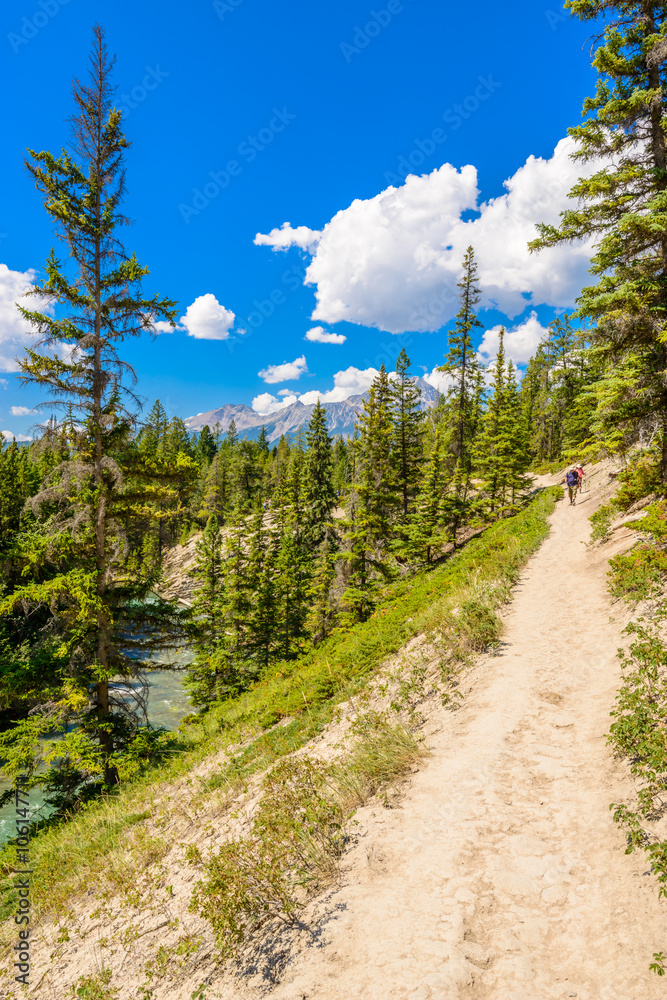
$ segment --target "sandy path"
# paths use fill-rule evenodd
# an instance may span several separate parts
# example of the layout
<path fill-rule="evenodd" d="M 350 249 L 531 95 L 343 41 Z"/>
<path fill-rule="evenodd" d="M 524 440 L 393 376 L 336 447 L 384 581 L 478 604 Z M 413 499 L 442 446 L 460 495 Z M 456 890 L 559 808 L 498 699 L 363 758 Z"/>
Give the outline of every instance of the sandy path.
<path fill-rule="evenodd" d="M 608 805 L 632 794 L 626 767 L 612 759 L 604 738 L 619 677 L 617 654 L 623 622 L 610 621 L 611 608 L 605 589 L 605 555 L 584 548 L 595 494 L 589 494 L 577 508 L 558 503 L 552 533 L 525 570 L 507 615 L 507 627 L 500 653 L 482 659 L 471 675 L 472 687 L 461 709 L 446 718 L 442 729 L 431 741 L 433 756 L 415 778 L 399 810 L 365 809 L 359 813 L 362 837 L 351 855 L 343 887 L 325 902 L 329 918 L 317 946 L 304 950 L 285 971 L 284 981 L 268 993 L 277 1000 L 345 998 L 435 1000 L 538 1000 L 574 996 L 584 1000 L 651 1000 L 665 995 L 665 983 L 647 970 L 653 952 L 667 945 L 667 909 L 660 901 L 642 855 L 625 856 L 623 833 L 613 824 Z"/>

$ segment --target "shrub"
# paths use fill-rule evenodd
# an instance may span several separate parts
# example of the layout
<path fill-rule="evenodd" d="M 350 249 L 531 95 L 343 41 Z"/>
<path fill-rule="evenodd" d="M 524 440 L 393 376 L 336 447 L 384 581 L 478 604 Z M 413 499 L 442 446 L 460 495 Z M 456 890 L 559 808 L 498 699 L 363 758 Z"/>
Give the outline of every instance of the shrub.
<path fill-rule="evenodd" d="M 632 505 L 660 488 L 661 481 L 659 460 L 653 455 L 645 455 L 638 458 L 619 473 L 618 479 L 620 486 L 614 498 L 614 502 L 618 509 L 624 511 L 628 510 Z"/>
<path fill-rule="evenodd" d="M 630 602 L 637 602 L 656 595 L 667 572 L 667 553 L 657 549 L 650 544 L 640 544 L 625 555 L 617 555 L 609 561 L 610 569 L 608 575 L 610 592 L 615 599 L 622 598 Z"/>
<path fill-rule="evenodd" d="M 459 616 L 459 626 L 462 634 L 465 638 L 469 651 L 482 651 L 488 646 L 498 641 L 502 631 L 502 622 L 490 606 L 478 598 L 463 602 Z"/>
<path fill-rule="evenodd" d="M 251 835 L 227 842 L 215 856 L 204 863 L 205 877 L 196 884 L 190 908 L 209 921 L 215 932 L 218 947 L 223 958 L 234 956 L 242 943 L 268 919 L 277 918 L 287 922 L 293 921 L 306 894 L 334 881 L 345 837 L 343 811 L 331 789 L 331 767 L 309 757 L 284 759 L 274 767 L 263 783 L 264 794 L 254 820 Z"/>
<path fill-rule="evenodd" d="M 109 986 L 112 976 L 112 971 L 108 968 L 104 968 L 98 973 L 84 976 L 79 978 L 78 982 L 70 987 L 69 996 L 79 998 L 83 1000 L 115 1000 L 120 992 L 119 988 L 113 988 Z"/>
<path fill-rule="evenodd" d="M 346 827 L 355 807 L 392 782 L 425 753 L 413 735 L 402 726 L 391 726 L 383 715 L 372 713 L 357 720 L 352 729 L 359 737 L 349 757 L 339 764 L 327 764 L 307 756 L 290 758 L 280 761 L 263 781 L 263 794 L 249 836 L 225 843 L 217 855 L 204 862 L 204 877 L 195 887 L 190 908 L 212 924 L 222 958 L 235 957 L 243 943 L 267 920 L 276 918 L 288 923 L 293 922 L 309 894 L 337 881 L 340 860 L 347 838 Z M 201 863 L 199 852 L 191 852 L 190 861 Z"/>
<path fill-rule="evenodd" d="M 344 769 L 359 780 L 364 792 L 364 799 L 368 798 L 380 789 L 389 785 L 424 756 L 425 750 L 411 731 L 401 725 L 392 726 L 384 716 L 378 713 L 370 712 L 355 722 L 353 730 L 360 738 L 345 762 Z"/>
<path fill-rule="evenodd" d="M 634 636 L 629 653 L 618 651 L 624 673 L 623 681 L 612 716 L 615 720 L 610 729 L 609 742 L 617 753 L 629 758 L 631 772 L 638 780 L 640 786 L 635 809 L 622 804 L 612 804 L 614 820 L 626 827 L 627 854 L 640 847 L 648 856 L 653 874 L 657 877 L 660 896 L 667 898 L 667 841 L 662 841 L 647 829 L 644 823 L 653 821 L 665 812 L 664 794 L 667 787 L 667 653 L 660 632 L 667 621 L 667 610 L 661 607 L 655 614 L 653 622 L 648 624 L 641 618 L 627 627 L 626 632 Z M 651 970 L 664 976 L 665 955 L 656 953 Z"/>
<path fill-rule="evenodd" d="M 667 542 L 667 501 L 661 501 L 652 504 L 647 508 L 645 516 L 637 526 L 637 529 L 644 533 L 650 534 L 656 543 L 663 545 Z"/>
<path fill-rule="evenodd" d="M 617 510 L 615 503 L 612 500 L 607 503 L 602 505 L 590 516 L 589 520 L 592 526 L 590 544 L 607 541 L 610 536 L 610 525 L 616 514 Z"/>

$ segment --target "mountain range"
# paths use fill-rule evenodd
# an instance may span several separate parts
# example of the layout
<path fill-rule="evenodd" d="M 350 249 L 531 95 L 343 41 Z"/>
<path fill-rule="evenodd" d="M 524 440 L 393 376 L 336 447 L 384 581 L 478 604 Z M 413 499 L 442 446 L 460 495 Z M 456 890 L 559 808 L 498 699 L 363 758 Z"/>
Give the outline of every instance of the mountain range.
<path fill-rule="evenodd" d="M 184 422 L 191 431 L 200 431 L 206 424 L 212 429 L 217 423 L 224 433 L 234 419 L 239 436 L 252 439 L 257 438 L 263 425 L 269 442 L 276 442 L 281 436 L 294 437 L 310 420 L 315 404 L 304 404 L 298 401 L 270 414 L 259 414 L 245 404 L 226 404 L 218 408 L 189 417 Z M 327 425 L 330 435 L 350 437 L 364 400 L 368 398 L 368 393 L 352 395 L 345 400 L 334 402 L 322 402 L 327 416 Z M 413 377 L 413 381 L 421 391 L 421 407 L 425 410 L 436 406 L 439 395 L 438 391 L 421 377 Z"/>

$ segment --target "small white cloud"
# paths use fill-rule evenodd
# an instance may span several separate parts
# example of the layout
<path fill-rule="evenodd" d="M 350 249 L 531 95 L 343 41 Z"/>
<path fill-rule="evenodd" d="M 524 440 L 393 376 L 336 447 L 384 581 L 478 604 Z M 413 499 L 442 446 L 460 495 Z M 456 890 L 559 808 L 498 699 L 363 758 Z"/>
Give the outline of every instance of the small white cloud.
<path fill-rule="evenodd" d="M 179 321 L 180 329 L 185 329 L 188 335 L 197 339 L 214 340 L 226 340 L 229 336 L 235 320 L 235 314 L 221 305 L 211 292 L 198 297 L 194 301 L 187 309 L 185 314 Z"/>
<path fill-rule="evenodd" d="M 367 391 L 379 371 L 373 367 L 363 370 L 351 366 L 346 369 L 335 373 L 333 377 L 334 385 L 332 389 L 324 391 L 316 390 L 311 390 L 300 395 L 290 393 L 281 399 L 269 393 L 262 394 L 254 398 L 252 402 L 252 408 L 259 414 L 265 414 L 272 413 L 291 405 L 297 401 L 305 405 L 315 404 L 319 399 L 321 403 L 332 402 L 340 402 L 357 395 L 361 395 Z M 285 394 L 288 390 L 279 390 L 279 395 Z M 395 377 L 395 373 L 390 373 L 390 377 Z"/>
<path fill-rule="evenodd" d="M 321 326 L 316 326 L 307 332 L 304 339 L 308 341 L 327 344 L 335 344 L 339 345 L 344 343 L 347 338 L 343 335 L 327 331 Z"/>
<path fill-rule="evenodd" d="M 4 389 L 8 389 L 9 385 L 9 382 L 5 379 L 0 378 L 0 386 Z"/>
<path fill-rule="evenodd" d="M 320 231 L 312 230 L 305 226 L 299 226 L 293 229 L 289 222 L 285 222 L 280 228 L 275 228 L 268 234 L 257 233 L 254 240 L 254 244 L 271 246 L 275 252 L 287 249 L 293 245 L 309 252 L 314 252 L 321 235 Z"/>
<path fill-rule="evenodd" d="M 507 360 L 511 360 L 516 365 L 526 364 L 535 353 L 539 344 L 549 333 L 540 323 L 534 310 L 527 319 L 513 329 L 506 330 L 504 341 L 504 347 Z M 495 359 L 498 352 L 500 325 L 485 331 L 478 349 L 478 356 L 483 365 L 490 365 Z"/>
<path fill-rule="evenodd" d="M 34 409 L 23 406 L 11 406 L 10 411 L 13 416 L 24 416 L 33 415 L 37 416 L 42 415 Z"/>
<path fill-rule="evenodd" d="M 266 383 L 271 384 L 277 383 L 299 378 L 303 374 L 308 372 L 305 354 L 291 362 L 287 362 L 277 365 L 270 365 L 258 372 L 258 374 Z"/>
<path fill-rule="evenodd" d="M 15 439 L 19 442 L 28 442 L 33 440 L 33 438 L 29 436 L 21 434 L 16 434 L 8 430 L 2 430 L 0 433 L 4 439 L 6 441 L 10 442 Z"/>
<path fill-rule="evenodd" d="M 440 371 L 436 368 L 430 373 L 425 373 L 422 377 L 426 382 L 438 390 L 441 394 L 445 394 L 451 387 L 454 380 L 453 376 L 448 373 Z"/>
<path fill-rule="evenodd" d="M 352 396 L 363 394 L 367 390 L 378 373 L 377 369 L 371 368 L 363 370 L 352 366 L 334 374 L 334 387 L 330 390 L 323 392 L 316 390 L 309 391 L 299 396 L 299 401 L 305 404 L 315 403 L 319 398 L 321 402 L 339 402 L 347 399 Z"/>
<path fill-rule="evenodd" d="M 282 390 L 278 390 L 277 395 L 280 396 L 292 395 L 293 394 L 293 390 L 287 389 L 280 389 Z"/>
<path fill-rule="evenodd" d="M 291 394 L 281 399 L 269 393 L 263 393 L 256 397 L 252 401 L 252 409 L 260 415 L 267 415 L 290 406 L 297 401 L 297 395 Z"/>
<path fill-rule="evenodd" d="M 157 334 L 167 334 L 175 332 L 177 328 L 167 321 L 159 320 L 152 322 L 151 327 L 153 332 Z"/>

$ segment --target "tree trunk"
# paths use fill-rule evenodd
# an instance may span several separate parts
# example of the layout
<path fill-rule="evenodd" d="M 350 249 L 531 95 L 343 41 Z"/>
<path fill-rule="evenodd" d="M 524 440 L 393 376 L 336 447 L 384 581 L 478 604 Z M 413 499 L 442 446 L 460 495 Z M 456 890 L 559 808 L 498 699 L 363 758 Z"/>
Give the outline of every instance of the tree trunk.
<path fill-rule="evenodd" d="M 95 167 L 97 233 L 95 239 L 94 266 L 94 294 L 95 298 L 93 380 L 92 390 L 93 394 L 94 478 L 97 491 L 95 517 L 96 563 L 97 579 L 96 593 L 99 600 L 104 603 L 106 596 L 107 557 L 106 548 L 107 517 L 103 461 L 102 418 L 102 403 L 104 388 L 104 373 L 102 365 L 102 261 L 101 242 L 102 214 L 101 210 L 102 164 L 102 148 L 103 82 L 101 75 L 98 83 L 97 98 Z M 103 724 L 110 722 L 109 685 L 106 675 L 109 665 L 109 623 L 107 613 L 103 610 L 97 614 L 97 660 L 105 679 L 98 681 L 96 692 L 98 720 Z M 113 734 L 101 728 L 98 738 L 104 754 L 105 784 L 116 784 L 119 780 L 117 769 L 107 763 L 114 750 Z"/>

